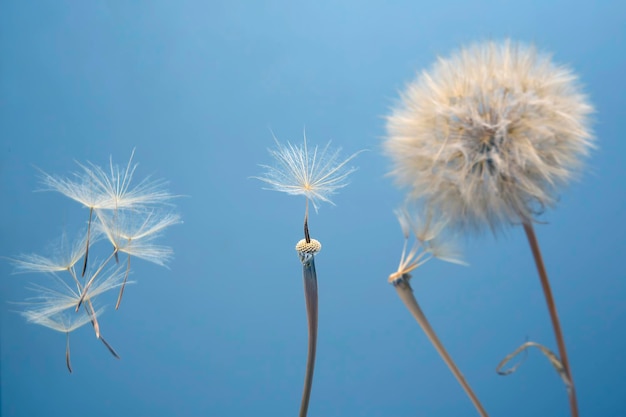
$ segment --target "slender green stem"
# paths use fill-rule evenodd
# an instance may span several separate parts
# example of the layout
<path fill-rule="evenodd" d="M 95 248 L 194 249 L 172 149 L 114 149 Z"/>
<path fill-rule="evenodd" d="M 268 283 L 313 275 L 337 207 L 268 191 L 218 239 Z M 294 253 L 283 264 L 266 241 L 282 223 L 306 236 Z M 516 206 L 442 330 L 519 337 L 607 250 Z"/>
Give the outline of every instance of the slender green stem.
<path fill-rule="evenodd" d="M 418 304 L 407 279 L 402 277 L 393 282 L 399 296 L 425 333 L 430 341 L 458 381 L 474 405 L 479 414 L 483 417 L 487 417 L 488 415 L 484 408 L 458 368 L 444 347 Z"/>
<path fill-rule="evenodd" d="M 314 259 L 314 255 L 309 255 L 301 258 L 303 265 L 303 270 L 304 290 L 307 313 L 309 338 L 308 339 L 308 349 L 306 369 L 303 392 L 299 417 L 306 417 L 307 414 L 313 379 L 316 351 L 318 319 L 318 294 L 317 279 Z"/>
<path fill-rule="evenodd" d="M 533 225 L 529 222 L 524 222 L 523 226 L 532 252 L 548 308 L 558 348 L 561 361 L 571 384 L 568 391 L 571 413 L 572 417 L 578 417 L 578 408 L 575 387 L 567 355 L 565 342 L 563 336 L 557 311 L 547 273 Z"/>

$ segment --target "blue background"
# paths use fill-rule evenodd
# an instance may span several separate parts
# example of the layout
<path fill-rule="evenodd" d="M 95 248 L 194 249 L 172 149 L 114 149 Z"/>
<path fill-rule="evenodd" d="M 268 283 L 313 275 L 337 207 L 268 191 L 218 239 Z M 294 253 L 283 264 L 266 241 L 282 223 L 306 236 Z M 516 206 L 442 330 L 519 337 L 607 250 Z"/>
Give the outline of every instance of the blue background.
<path fill-rule="evenodd" d="M 626 210 L 624 142 L 626 2 L 504 1 L 370 2 L 136 1 L 3 1 L 0 6 L 0 255 L 40 252 L 65 229 L 72 232 L 85 224 L 87 211 L 57 193 L 32 193 L 39 188 L 37 168 L 63 176 L 77 169 L 74 160 L 107 166 L 109 156 L 122 165 L 136 146 L 137 175 L 168 179 L 171 192 L 185 196 L 176 201 L 185 223 L 169 229 L 161 243 L 173 246 L 176 255 L 168 270 L 142 261 L 133 265 L 135 285 L 127 289 L 120 311 L 109 310 L 101 319 L 102 332 L 123 358 L 115 361 L 86 326 L 72 335 L 73 375 L 64 366 L 64 335 L 25 322 L 11 302 L 25 299 L 28 282 L 43 282 L 44 277 L 15 275 L 6 259 L 0 262 L 1 362 L 1 416 L 295 416 L 300 405 L 307 337 L 300 264 L 292 246 L 301 238 L 304 198 L 263 190 L 258 165 L 270 163 L 271 129 L 280 140 L 300 143 L 304 127 L 311 145 L 332 141 L 348 154 L 364 148 L 348 187 L 310 219 L 311 233 L 325 245 L 317 260 L 320 294 L 319 345 L 309 416 L 476 416 L 473 407 L 386 280 L 398 263 L 403 238 L 392 212 L 404 196 L 385 175 L 391 167 L 380 151 L 386 114 L 407 82 L 436 58 L 473 41 L 508 37 L 534 43 L 577 70 L 597 110 L 594 126 L 599 146 L 590 159 L 581 181 L 566 189 L 557 208 L 547 213 L 537 231 L 551 277 L 578 391 L 581 416 L 626 416 L 626 309 L 625 252 Z M 500 237 L 474 236 L 463 241 L 468 268 L 432 260 L 414 274 L 414 292 L 433 325 L 492 416 L 568 416 L 567 394 L 556 372 L 535 350 L 516 374 L 503 378 L 493 372 L 498 361 L 528 338 L 556 348 L 544 300 L 522 229 L 516 226 Z"/>

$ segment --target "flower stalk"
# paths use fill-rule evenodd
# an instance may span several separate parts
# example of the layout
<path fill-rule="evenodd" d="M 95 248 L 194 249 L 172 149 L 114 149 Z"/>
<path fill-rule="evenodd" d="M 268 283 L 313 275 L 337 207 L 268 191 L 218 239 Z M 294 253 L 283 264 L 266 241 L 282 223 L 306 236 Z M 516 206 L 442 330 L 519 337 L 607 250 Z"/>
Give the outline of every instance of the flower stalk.
<path fill-rule="evenodd" d="M 307 360 L 303 391 L 299 416 L 306 417 L 308 410 L 309 401 L 312 387 L 316 353 L 318 322 L 318 289 L 314 253 L 303 250 L 298 252 L 299 257 L 303 267 L 303 273 L 304 291 L 307 314 L 308 330 L 308 339 Z M 309 241 L 304 241 L 305 245 L 313 243 L 309 238 Z"/>
<path fill-rule="evenodd" d="M 524 222 L 523 225 L 533 256 L 540 280 L 551 320 L 559 352 L 560 359 L 569 381 L 568 392 L 570 407 L 572 417 L 578 417 L 578 409 L 576 392 L 567 354 L 566 347 L 555 303 L 550 284 L 540 248 L 532 223 Z"/>
<path fill-rule="evenodd" d="M 403 275 L 395 279 L 391 282 L 402 301 L 418 323 L 428 338 L 429 340 L 455 377 L 471 401 L 478 412 L 483 417 L 487 417 L 488 415 L 478 398 L 453 360 L 438 337 L 419 305 L 414 295 L 411 287 L 408 281 L 410 277 L 409 273 Z"/>

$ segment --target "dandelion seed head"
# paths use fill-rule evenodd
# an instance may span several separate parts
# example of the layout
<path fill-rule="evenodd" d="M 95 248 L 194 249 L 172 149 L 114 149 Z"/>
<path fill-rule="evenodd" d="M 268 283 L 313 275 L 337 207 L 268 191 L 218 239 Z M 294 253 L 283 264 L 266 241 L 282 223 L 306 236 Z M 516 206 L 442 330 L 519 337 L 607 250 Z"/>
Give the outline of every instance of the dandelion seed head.
<path fill-rule="evenodd" d="M 400 185 L 409 187 L 412 198 L 422 199 L 432 212 L 441 213 L 454 228 L 479 230 L 487 226 L 494 231 L 506 224 L 532 221 L 546 208 L 555 205 L 559 188 L 569 183 L 582 167 L 582 161 L 594 144 L 589 117 L 593 110 L 571 70 L 553 63 L 550 56 L 540 53 L 533 47 L 507 40 L 501 43 L 491 42 L 476 44 L 455 53 L 448 58 L 440 58 L 429 71 L 423 71 L 402 95 L 400 102 L 387 119 L 387 137 L 383 146 L 394 163 L 393 174 Z"/>
<path fill-rule="evenodd" d="M 310 200 L 317 211 L 321 202 L 333 203 L 330 197 L 347 185 L 347 177 L 357 169 L 346 165 L 360 152 L 353 154 L 344 160 L 340 156 L 341 149 L 330 150 L 330 142 L 321 149 L 316 146 L 312 149 L 308 148 L 305 135 L 303 145 L 299 147 L 288 142 L 285 146 L 276 140 L 277 148 L 268 150 L 275 160 L 276 166 L 260 165 L 266 169 L 264 176 L 254 177 L 270 185 L 271 189 L 293 195 L 304 195 Z"/>
<path fill-rule="evenodd" d="M 297 243 L 295 247 L 296 251 L 303 253 L 310 254 L 315 254 L 321 251 L 321 244 L 318 240 L 314 239 L 310 239 L 310 242 L 307 242 L 304 238 Z"/>

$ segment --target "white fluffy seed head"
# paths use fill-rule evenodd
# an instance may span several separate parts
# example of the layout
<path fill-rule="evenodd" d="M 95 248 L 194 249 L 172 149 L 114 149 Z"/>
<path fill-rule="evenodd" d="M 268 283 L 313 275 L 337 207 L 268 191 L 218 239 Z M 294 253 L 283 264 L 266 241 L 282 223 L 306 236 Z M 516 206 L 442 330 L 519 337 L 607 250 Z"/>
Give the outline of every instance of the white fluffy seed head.
<path fill-rule="evenodd" d="M 411 196 L 420 199 L 434 212 L 441 213 L 453 227 L 479 230 L 488 225 L 494 231 L 506 224 L 531 221 L 546 208 L 555 204 L 559 187 L 567 184 L 580 169 L 582 160 L 594 146 L 589 117 L 593 110 L 571 70 L 553 63 L 550 56 L 538 53 L 535 48 L 506 40 L 502 43 L 490 42 L 472 45 L 446 58 L 440 58 L 429 71 L 423 71 L 401 96 L 401 100 L 387 120 L 387 137 L 383 146 L 394 163 L 393 173 L 399 184 L 411 188 Z"/>
<path fill-rule="evenodd" d="M 307 254 L 314 254 L 318 253 L 321 249 L 321 244 L 318 240 L 314 239 L 310 239 L 310 242 L 307 242 L 304 238 L 297 243 L 295 247 L 296 251 Z"/>

